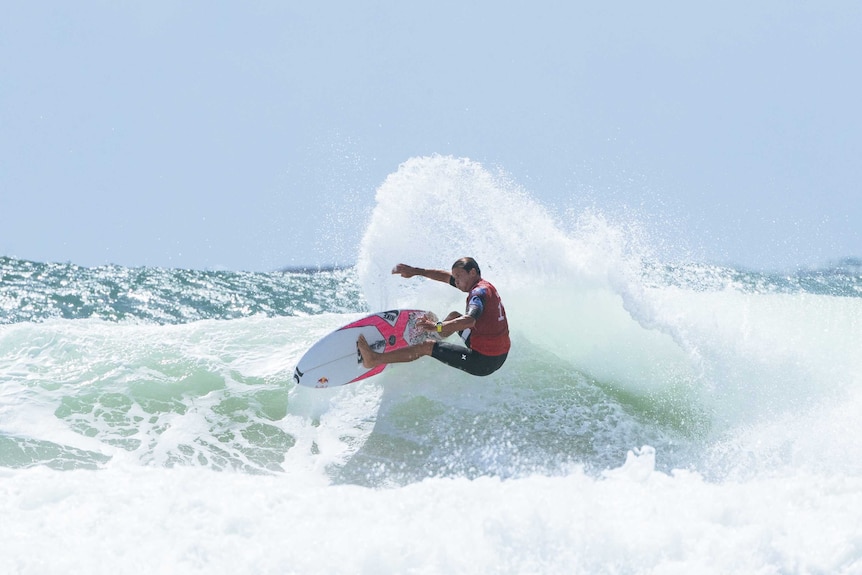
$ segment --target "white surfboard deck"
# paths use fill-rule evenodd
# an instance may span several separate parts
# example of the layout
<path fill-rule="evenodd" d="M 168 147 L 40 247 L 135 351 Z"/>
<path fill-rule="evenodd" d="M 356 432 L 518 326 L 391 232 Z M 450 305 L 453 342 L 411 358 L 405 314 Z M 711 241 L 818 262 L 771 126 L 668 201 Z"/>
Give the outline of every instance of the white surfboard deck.
<path fill-rule="evenodd" d="M 294 380 L 298 385 L 315 388 L 322 388 L 346 385 L 378 374 L 385 368 L 386 364 L 371 369 L 365 368 L 362 364 L 357 345 L 359 334 L 363 335 L 373 350 L 379 352 L 386 352 L 422 342 L 432 336 L 429 332 L 417 328 L 416 321 L 424 316 L 429 316 L 432 321 L 438 321 L 433 313 L 421 310 L 399 309 L 376 313 L 357 320 L 325 336 L 312 346 L 300 359 L 294 371 Z"/>

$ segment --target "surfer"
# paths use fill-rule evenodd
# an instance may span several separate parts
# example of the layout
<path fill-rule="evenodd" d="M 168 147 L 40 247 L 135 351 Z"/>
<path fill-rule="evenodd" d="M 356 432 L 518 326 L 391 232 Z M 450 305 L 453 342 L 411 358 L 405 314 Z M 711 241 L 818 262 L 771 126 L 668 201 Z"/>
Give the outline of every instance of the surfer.
<path fill-rule="evenodd" d="M 444 320 L 436 323 L 426 318 L 419 319 L 416 325 L 429 332 L 436 332 L 442 339 L 458 331 L 465 345 L 432 339 L 407 347 L 383 353 L 374 352 L 361 334 L 357 343 L 363 364 L 367 369 L 383 364 L 410 362 L 429 355 L 446 364 L 478 376 L 489 375 L 501 367 L 505 361 L 510 347 L 508 325 L 505 310 L 495 287 L 486 280 L 482 279 L 479 266 L 473 258 L 465 257 L 455 261 L 450 271 L 418 268 L 403 264 L 396 265 L 391 272 L 406 278 L 420 276 L 449 284 L 467 293 L 465 313 L 450 312 Z"/>

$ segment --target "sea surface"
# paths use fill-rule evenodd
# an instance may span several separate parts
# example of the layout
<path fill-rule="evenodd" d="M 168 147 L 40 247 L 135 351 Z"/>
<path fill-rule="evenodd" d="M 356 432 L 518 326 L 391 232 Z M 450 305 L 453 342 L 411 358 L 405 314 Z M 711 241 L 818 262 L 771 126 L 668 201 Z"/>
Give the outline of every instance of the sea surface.
<path fill-rule="evenodd" d="M 107 266 L 93 268 L 0 256 L 0 574 L 251 573 L 860 574 L 862 568 L 862 261 L 853 259 L 785 273 L 745 270 L 693 261 L 664 262 L 651 251 L 649 238 L 596 212 L 556 214 L 498 175 L 469 160 L 434 157 L 409 159 L 379 187 L 354 267 L 258 273 Z M 391 275 L 396 262 L 443 269 L 465 254 L 477 257 L 484 276 L 498 287 L 508 312 L 513 347 L 505 367 L 488 378 L 475 378 L 428 359 L 391 367 L 371 380 L 335 389 L 301 389 L 292 382 L 293 367 L 304 351 L 323 335 L 371 311 L 414 306 L 442 314 L 463 308 L 463 293 L 440 283 Z"/>

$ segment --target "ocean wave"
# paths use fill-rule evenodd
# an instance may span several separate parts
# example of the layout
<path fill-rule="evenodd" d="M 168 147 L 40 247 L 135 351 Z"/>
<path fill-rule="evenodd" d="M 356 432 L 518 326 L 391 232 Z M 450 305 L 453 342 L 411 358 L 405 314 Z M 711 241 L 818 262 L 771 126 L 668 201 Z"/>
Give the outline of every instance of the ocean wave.
<path fill-rule="evenodd" d="M 273 317 L 357 311 L 367 309 L 351 269 L 292 270 L 264 273 L 153 268 L 130 268 L 112 265 L 87 268 L 68 263 L 42 263 L 0 256 L 0 324 L 65 319 L 100 319 L 108 321 L 136 321 L 160 324 L 178 324 L 210 319 L 233 319 L 258 315 Z"/>

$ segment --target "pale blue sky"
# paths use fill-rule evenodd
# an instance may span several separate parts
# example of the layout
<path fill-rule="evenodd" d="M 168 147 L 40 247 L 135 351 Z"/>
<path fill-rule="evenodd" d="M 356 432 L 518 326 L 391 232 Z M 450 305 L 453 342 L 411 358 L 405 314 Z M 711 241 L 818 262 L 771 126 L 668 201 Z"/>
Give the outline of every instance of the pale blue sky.
<path fill-rule="evenodd" d="M 614 217 L 633 212 L 670 246 L 667 256 L 769 269 L 818 264 L 862 253 L 862 110 L 862 2 L 837 2 L 589 2 L 295 2 L 262 0 L 254 2 L 6 2 L 0 10 L 0 254 L 42 261 L 70 261 L 87 266 L 104 264 L 268 270 L 286 265 L 351 264 L 362 227 L 322 232 L 333 222 L 366 217 L 381 182 L 410 156 L 435 154 L 464 156 L 502 170 L 551 211 L 592 206 Z"/>

